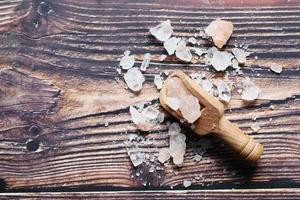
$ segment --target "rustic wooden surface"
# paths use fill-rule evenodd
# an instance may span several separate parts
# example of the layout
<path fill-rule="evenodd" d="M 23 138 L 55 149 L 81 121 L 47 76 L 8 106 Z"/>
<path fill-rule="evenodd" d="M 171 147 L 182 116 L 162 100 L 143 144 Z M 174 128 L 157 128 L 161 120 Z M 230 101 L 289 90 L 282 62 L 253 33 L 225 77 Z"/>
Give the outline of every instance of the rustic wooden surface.
<path fill-rule="evenodd" d="M 158 0 L 146 2 L 121 1 L 81 0 L 40 1 L 36 0 L 5 0 L 0 2 L 0 168 L 0 184 L 1 198 L 39 198 L 54 195 L 58 198 L 93 197 L 100 195 L 113 198 L 124 197 L 133 198 L 154 197 L 158 198 L 162 195 L 192 198 L 252 198 L 274 198 L 279 196 L 299 200 L 299 189 L 286 189 L 300 187 L 300 76 L 299 68 L 300 42 L 300 2 L 296 0 L 286 1 L 276 0 L 243 2 L 238 0 L 218 1 L 176 1 Z M 164 52 L 162 45 L 148 34 L 148 28 L 163 20 L 170 19 L 175 29 L 175 35 L 187 37 L 192 36 L 217 17 L 231 20 L 235 26 L 234 33 L 227 46 L 229 50 L 236 44 L 248 45 L 248 49 L 253 52 L 243 71 L 262 89 L 262 94 L 256 102 L 250 105 L 244 104 L 235 92 L 225 115 L 265 146 L 265 152 L 256 166 L 248 166 L 237 159 L 221 142 L 210 137 L 206 138 L 214 145 L 206 153 L 203 160 L 196 164 L 192 159 L 195 151 L 200 146 L 201 137 L 188 133 L 188 142 L 184 165 L 175 176 L 171 171 L 172 166 L 136 177 L 135 172 L 141 170 L 146 172 L 150 166 L 144 165 L 134 169 L 129 159 L 124 144 L 127 139 L 127 133 L 138 133 L 129 116 L 128 106 L 140 100 L 148 100 L 157 103 L 158 93 L 153 84 L 153 75 L 165 70 L 183 69 L 186 73 L 197 72 L 206 72 L 209 77 L 215 74 L 206 70 L 207 66 L 202 63 L 189 65 L 169 59 L 162 63 L 158 61 L 158 56 Z M 138 96 L 124 89 L 122 78 L 116 71 L 118 60 L 126 49 L 141 59 L 143 54 L 149 52 L 155 56 L 146 74 L 146 83 Z M 151 133 L 141 135 L 146 138 L 154 139 L 154 145 L 141 145 L 142 151 L 155 153 L 157 149 L 168 145 L 167 126 L 156 126 Z M 190 179 L 198 175 L 203 175 L 202 179 L 195 181 L 187 194 L 182 186 L 183 179 Z M 250 127 L 252 114 L 258 115 L 257 122 L 262 128 L 259 133 L 252 133 Z M 269 66 L 274 63 L 281 64 L 284 68 L 282 73 L 278 75 L 269 71 Z M 117 193 L 84 193 L 84 191 L 100 191 L 102 190 L 124 191 Z M 152 190 L 164 189 L 162 191 L 134 192 L 134 190 Z M 233 81 L 240 80 L 239 76 L 228 76 Z M 210 46 L 209 42 L 202 40 L 205 47 Z M 64 192 L 68 193 L 33 193 L 36 192 Z M 146 181 L 149 185 L 145 187 L 141 184 Z M 172 191 L 170 186 L 180 190 Z M 274 105 L 274 110 L 269 109 L 270 105 Z M 109 122 L 109 126 L 105 128 L 105 122 Z M 70 191 L 80 191 L 83 193 L 74 193 Z"/>

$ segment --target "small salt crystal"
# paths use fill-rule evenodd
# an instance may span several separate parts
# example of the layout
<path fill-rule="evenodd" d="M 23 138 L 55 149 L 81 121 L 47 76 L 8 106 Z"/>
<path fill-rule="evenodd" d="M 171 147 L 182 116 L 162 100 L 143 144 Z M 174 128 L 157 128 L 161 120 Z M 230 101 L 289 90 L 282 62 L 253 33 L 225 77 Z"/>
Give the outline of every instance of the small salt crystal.
<path fill-rule="evenodd" d="M 233 58 L 232 54 L 227 53 L 229 52 L 216 51 L 213 53 L 213 57 L 210 60 L 211 65 L 213 66 L 215 70 L 219 71 L 223 71 L 227 69 L 227 67 L 231 65 L 231 59 Z"/>
<path fill-rule="evenodd" d="M 254 124 L 251 124 L 251 128 L 255 133 L 259 131 L 260 130 L 260 126 L 256 123 L 252 123 Z"/>
<path fill-rule="evenodd" d="M 190 39 L 189 37 L 187 41 L 192 44 L 196 44 L 197 42 L 196 38 L 192 37 L 190 37 Z"/>
<path fill-rule="evenodd" d="M 167 57 L 167 55 L 163 54 L 161 55 L 160 55 L 159 59 L 160 61 L 164 61 Z"/>
<path fill-rule="evenodd" d="M 260 93 L 260 89 L 248 78 L 250 77 L 246 77 L 246 78 L 242 83 L 243 87 L 243 91 L 241 97 L 243 100 L 248 101 L 252 101 L 258 98 L 258 97 Z"/>
<path fill-rule="evenodd" d="M 163 163 L 167 161 L 168 159 L 169 161 L 170 156 L 169 149 L 167 148 L 162 148 L 161 150 L 160 148 L 158 159 L 159 162 Z"/>
<path fill-rule="evenodd" d="M 184 180 L 183 182 L 183 186 L 186 187 L 186 188 L 191 186 L 192 182 L 189 180 Z"/>
<path fill-rule="evenodd" d="M 274 64 L 272 65 L 271 65 L 270 69 L 274 72 L 278 74 L 280 74 L 282 71 L 282 66 L 280 65 Z"/>
<path fill-rule="evenodd" d="M 232 63 L 231 66 L 235 69 L 239 69 L 240 67 L 239 68 L 239 63 L 237 59 L 232 59 Z"/>
<path fill-rule="evenodd" d="M 135 61 L 134 56 L 129 56 L 130 52 L 131 51 L 125 51 L 124 54 L 125 55 L 121 58 L 120 63 L 119 65 L 124 69 L 126 70 L 132 68 L 134 65 Z"/>
<path fill-rule="evenodd" d="M 186 148 L 186 142 L 185 144 L 186 136 L 183 134 L 179 133 L 176 135 L 171 135 L 170 138 L 169 145 L 169 149 L 170 155 L 171 155 L 173 159 L 173 163 L 178 166 L 182 166 L 184 158 L 184 156 Z"/>
<path fill-rule="evenodd" d="M 242 49 L 237 48 L 233 48 L 232 51 L 232 52 L 237 60 L 238 60 L 239 63 L 244 64 L 246 61 L 246 57 L 250 54 L 246 52 Z"/>
<path fill-rule="evenodd" d="M 177 58 L 183 61 L 187 62 L 191 62 L 192 59 L 192 55 L 189 49 L 188 47 L 187 49 L 186 42 L 183 40 L 181 40 L 178 44 L 176 48 L 176 50 L 175 54 Z"/>
<path fill-rule="evenodd" d="M 270 105 L 270 110 L 274 110 L 275 109 L 274 105 Z"/>
<path fill-rule="evenodd" d="M 144 131 L 148 131 L 157 124 L 159 114 L 159 110 L 156 107 L 152 106 L 148 106 L 147 108 L 140 110 L 139 110 L 134 106 L 131 105 L 129 109 L 133 123 L 137 126 L 138 129 Z"/>
<path fill-rule="evenodd" d="M 193 51 L 199 56 L 201 56 L 206 53 L 203 49 L 197 48 L 193 48 Z"/>
<path fill-rule="evenodd" d="M 257 119 L 257 115 L 254 113 L 251 117 L 252 121 L 255 121 Z"/>
<path fill-rule="evenodd" d="M 213 84 L 210 80 L 206 79 L 200 81 L 200 85 L 203 89 L 209 93 L 211 93 L 212 92 Z"/>
<path fill-rule="evenodd" d="M 169 39 L 173 33 L 173 26 L 172 28 L 170 20 L 165 20 L 167 21 L 162 22 L 156 26 L 149 29 L 150 33 L 154 36 L 159 40 L 161 41 L 165 41 Z"/>
<path fill-rule="evenodd" d="M 131 118 L 134 124 L 138 124 L 143 123 L 145 119 L 144 118 L 144 117 L 135 107 L 131 105 L 129 108 L 130 114 L 131 114 Z"/>
<path fill-rule="evenodd" d="M 231 97 L 231 89 L 224 81 L 220 81 L 217 85 L 218 95 L 219 99 L 228 103 L 230 101 Z"/>
<path fill-rule="evenodd" d="M 144 76 L 138 68 L 134 67 L 134 68 L 129 69 L 124 76 L 124 79 L 129 89 L 135 92 L 141 91 L 143 83 L 145 80 Z"/>
<path fill-rule="evenodd" d="M 174 54 L 175 51 L 177 46 L 181 39 L 181 38 L 172 37 L 170 38 L 166 41 L 164 43 L 164 47 L 168 53 L 170 55 Z"/>
<path fill-rule="evenodd" d="M 143 60 L 141 65 L 140 68 L 141 71 L 146 71 L 146 70 L 150 63 L 151 58 L 151 54 L 149 53 L 145 53 L 147 54 L 144 54 Z"/>
<path fill-rule="evenodd" d="M 199 162 L 202 158 L 202 156 L 197 154 L 193 157 L 193 159 L 195 162 Z"/>
<path fill-rule="evenodd" d="M 158 115 L 157 119 L 159 123 L 162 123 L 164 121 L 165 115 L 165 114 L 160 112 Z"/>
<path fill-rule="evenodd" d="M 219 48 L 221 48 L 226 44 L 232 33 L 234 28 L 232 22 L 219 19 L 214 20 L 216 21 L 211 22 L 205 30 L 205 33 L 209 36 L 211 36 L 215 45 Z"/>
<path fill-rule="evenodd" d="M 186 119 L 188 123 L 193 123 L 201 116 L 200 105 L 199 100 L 195 97 L 192 95 L 188 95 L 186 96 L 181 98 L 181 101 L 179 109 L 181 112 L 182 116 Z"/>
<path fill-rule="evenodd" d="M 178 123 L 174 122 L 171 124 L 170 125 L 168 129 L 168 135 L 171 135 L 169 136 L 174 135 L 178 135 L 180 133 L 181 129 Z"/>
<path fill-rule="evenodd" d="M 121 68 L 117 68 L 116 70 L 118 74 L 121 74 Z"/>
<path fill-rule="evenodd" d="M 127 152 L 131 160 L 133 165 L 136 167 L 141 164 L 143 163 L 144 159 L 144 155 L 140 150 L 137 145 L 132 145 L 129 147 L 127 147 Z"/>
<path fill-rule="evenodd" d="M 162 82 L 162 77 L 159 75 L 155 75 L 154 78 L 154 83 L 156 87 L 158 90 L 162 88 L 163 80 Z"/>

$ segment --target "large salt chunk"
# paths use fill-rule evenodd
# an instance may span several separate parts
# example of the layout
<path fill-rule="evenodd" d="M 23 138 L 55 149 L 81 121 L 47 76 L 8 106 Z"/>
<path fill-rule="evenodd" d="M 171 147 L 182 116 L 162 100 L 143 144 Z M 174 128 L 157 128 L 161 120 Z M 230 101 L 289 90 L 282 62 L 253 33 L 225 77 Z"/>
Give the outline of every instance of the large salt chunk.
<path fill-rule="evenodd" d="M 239 63 L 244 64 L 246 62 L 246 58 L 249 54 L 250 53 L 246 52 L 242 49 L 237 48 L 233 48 L 232 51 L 232 52 L 237 60 L 238 60 Z"/>
<path fill-rule="evenodd" d="M 149 29 L 150 33 L 154 36 L 159 40 L 162 41 L 166 41 L 170 38 L 173 33 L 173 26 L 172 28 L 170 20 L 166 20 L 158 25 Z"/>
<path fill-rule="evenodd" d="M 129 89 L 135 92 L 141 91 L 143 83 L 145 80 L 144 76 L 138 68 L 134 67 L 134 68 L 129 69 L 124 76 L 124 79 Z"/>
<path fill-rule="evenodd" d="M 211 37 L 212 37 L 214 44 L 219 48 L 221 48 L 226 44 L 232 33 L 234 28 L 232 22 L 219 19 L 214 20 L 216 21 L 211 22 L 205 30 L 205 33 Z"/>
<path fill-rule="evenodd" d="M 158 161 L 162 163 L 167 162 L 165 161 L 169 160 L 170 157 L 169 148 L 164 148 L 160 149 L 158 157 Z"/>
<path fill-rule="evenodd" d="M 166 41 L 164 43 L 164 47 L 168 53 L 170 55 L 174 54 L 175 51 L 177 46 L 181 39 L 180 38 L 172 37 L 170 38 Z"/>
<path fill-rule="evenodd" d="M 144 53 L 144 57 L 141 65 L 140 68 L 141 71 L 146 71 L 146 70 L 150 63 L 151 58 L 151 54 L 150 53 L 146 53 L 145 55 Z"/>
<path fill-rule="evenodd" d="M 252 101 L 258 98 L 258 97 L 260 93 L 260 91 L 259 87 L 256 86 L 249 78 L 250 77 L 246 77 L 246 78 L 242 83 L 243 89 L 242 93 L 241 98 L 246 101 Z"/>
<path fill-rule="evenodd" d="M 183 134 L 179 133 L 176 135 L 171 135 L 170 138 L 169 145 L 169 149 L 170 155 L 171 155 L 173 159 L 173 163 L 178 166 L 182 166 L 184 158 L 184 156 L 186 148 L 186 142 L 185 144 L 186 136 Z"/>
<path fill-rule="evenodd" d="M 124 69 L 126 70 L 132 68 L 134 66 L 135 60 L 134 56 L 132 55 L 133 56 L 128 55 L 130 54 L 130 51 L 125 51 L 124 54 L 125 55 L 121 58 L 120 63 L 119 65 Z"/>
<path fill-rule="evenodd" d="M 181 40 L 178 44 L 176 48 L 176 50 L 175 54 L 177 58 L 183 61 L 187 62 L 191 62 L 192 59 L 192 55 L 189 49 L 188 47 L 187 49 L 186 42 L 183 40 Z"/>
<path fill-rule="evenodd" d="M 192 123 L 196 121 L 201 115 L 199 100 L 195 97 L 192 95 L 189 95 L 182 97 L 179 109 L 184 119 L 186 119 L 188 123 Z"/>
<path fill-rule="evenodd" d="M 218 82 L 217 86 L 218 94 L 219 99 L 228 103 L 230 101 L 231 97 L 231 89 L 225 82 L 221 80 L 222 81 Z"/>
<path fill-rule="evenodd" d="M 231 65 L 231 61 L 233 57 L 232 54 L 228 53 L 229 52 L 216 51 L 213 53 L 213 57 L 210 60 L 211 65 L 218 71 L 223 71 L 227 69 L 227 67 Z"/>

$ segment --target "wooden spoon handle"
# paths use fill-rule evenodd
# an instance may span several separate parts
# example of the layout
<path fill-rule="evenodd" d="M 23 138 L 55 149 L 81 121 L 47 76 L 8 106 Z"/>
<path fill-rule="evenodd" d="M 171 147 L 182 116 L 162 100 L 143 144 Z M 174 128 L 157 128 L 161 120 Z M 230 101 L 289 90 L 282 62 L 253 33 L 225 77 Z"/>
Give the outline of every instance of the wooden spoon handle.
<path fill-rule="evenodd" d="M 243 158 L 248 161 L 250 161 L 254 162 L 258 160 L 262 154 L 264 149 L 263 146 L 251 137 L 243 132 L 243 131 L 234 124 L 232 123 L 223 116 L 220 120 L 219 124 L 214 133 L 214 135 L 226 142 L 231 148 Z"/>

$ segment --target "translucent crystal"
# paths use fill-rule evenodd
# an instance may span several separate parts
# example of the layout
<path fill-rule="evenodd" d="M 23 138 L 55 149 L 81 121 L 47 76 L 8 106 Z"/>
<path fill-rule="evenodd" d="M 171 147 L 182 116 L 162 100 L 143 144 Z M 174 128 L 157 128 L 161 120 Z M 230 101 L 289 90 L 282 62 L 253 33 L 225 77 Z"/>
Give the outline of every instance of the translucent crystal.
<path fill-rule="evenodd" d="M 246 78 L 242 83 L 243 89 L 242 93 L 241 98 L 246 101 L 252 101 L 258 98 L 258 97 L 260 93 L 260 89 L 248 78 L 250 77 L 246 77 Z"/>
<path fill-rule="evenodd" d="M 131 114 L 131 118 L 134 124 L 137 124 L 144 123 L 145 119 L 141 112 L 138 111 L 135 107 L 131 105 L 129 108 L 130 114 Z"/>
<path fill-rule="evenodd" d="M 134 144 L 132 144 L 128 147 L 127 148 L 127 152 L 133 165 L 136 167 L 143 163 L 144 159 L 144 155 L 140 150 L 138 146 Z"/>
<path fill-rule="evenodd" d="M 178 44 L 176 48 L 176 50 L 175 54 L 177 58 L 181 60 L 186 62 L 190 62 L 192 59 L 192 55 L 189 49 L 188 47 L 187 49 L 186 42 L 183 40 L 181 40 Z"/>
<path fill-rule="evenodd" d="M 189 39 L 188 37 L 188 42 L 192 44 L 196 44 L 197 42 L 196 38 L 192 37 L 190 37 Z"/>
<path fill-rule="evenodd" d="M 157 89 L 161 89 L 162 87 L 163 81 L 161 76 L 159 75 L 155 75 L 154 78 L 154 83 Z"/>
<path fill-rule="evenodd" d="M 237 59 L 232 59 L 232 63 L 231 66 L 235 69 L 239 69 L 240 67 L 239 68 L 239 63 Z"/>
<path fill-rule="evenodd" d="M 138 68 L 134 67 L 134 68 L 129 69 L 124 76 L 124 79 L 129 89 L 135 92 L 141 91 L 143 83 L 145 80 L 144 76 Z"/>
<path fill-rule="evenodd" d="M 186 188 L 191 186 L 192 182 L 189 180 L 184 180 L 183 182 L 183 186 L 186 187 Z"/>
<path fill-rule="evenodd" d="M 182 166 L 185 152 L 186 148 L 186 142 L 185 144 L 186 136 L 183 134 L 179 133 L 176 135 L 171 135 L 170 138 L 169 152 L 173 159 L 173 163 L 178 166 Z"/>
<path fill-rule="evenodd" d="M 144 54 L 143 60 L 141 65 L 140 68 L 141 71 L 146 71 L 146 70 L 150 63 L 151 58 L 151 54 L 149 53 L 145 53 L 147 54 Z"/>
<path fill-rule="evenodd" d="M 130 54 L 130 51 L 125 51 L 124 54 L 125 55 L 121 58 L 120 63 L 119 65 L 124 69 L 126 70 L 132 68 L 134 66 L 135 60 L 134 56 L 132 55 L 133 56 L 128 55 Z"/>
<path fill-rule="evenodd" d="M 237 48 L 233 48 L 232 51 L 232 52 L 237 60 L 238 60 L 239 63 L 244 64 L 246 62 L 246 58 L 249 54 L 250 53 L 246 52 L 242 49 Z"/>
<path fill-rule="evenodd" d="M 208 36 L 212 37 L 214 44 L 219 48 L 221 48 L 226 44 L 232 33 L 234 28 L 232 22 L 219 19 L 214 20 L 216 21 L 211 22 L 205 30 L 205 32 Z"/>
<path fill-rule="evenodd" d="M 167 55 L 163 54 L 161 56 L 160 54 L 159 60 L 162 61 L 166 59 L 167 57 Z"/>
<path fill-rule="evenodd" d="M 181 99 L 176 97 L 168 97 L 166 98 L 167 102 L 166 102 L 169 107 L 173 110 L 175 110 L 175 111 L 179 109 L 181 103 Z"/>
<path fill-rule="evenodd" d="M 271 65 L 270 69 L 274 72 L 280 74 L 282 71 L 282 66 L 280 65 L 275 64 Z"/>
<path fill-rule="evenodd" d="M 230 101 L 231 97 L 231 88 L 225 83 L 227 82 L 225 82 L 221 80 L 222 81 L 219 81 L 217 85 L 218 95 L 219 99 L 228 103 Z"/>
<path fill-rule="evenodd" d="M 195 162 L 199 162 L 202 158 L 202 156 L 197 154 L 193 157 L 193 159 Z"/>
<path fill-rule="evenodd" d="M 193 51 L 199 56 L 201 56 L 206 53 L 206 51 L 202 49 L 198 48 L 193 48 Z"/>
<path fill-rule="evenodd" d="M 173 33 L 173 26 L 172 28 L 170 20 L 165 20 L 167 21 L 162 22 L 158 25 L 149 29 L 150 33 L 154 36 L 159 40 L 161 41 L 165 41 L 169 39 Z"/>
<path fill-rule="evenodd" d="M 178 135 L 181 131 L 181 129 L 178 123 L 174 122 L 171 124 L 170 125 L 168 129 L 168 133 L 170 136 L 173 135 Z"/>
<path fill-rule="evenodd" d="M 170 156 L 169 149 L 167 148 L 163 148 L 161 149 L 160 149 L 158 157 L 158 161 L 162 163 L 167 162 L 165 161 L 169 160 Z"/>
<path fill-rule="evenodd" d="M 215 51 L 212 58 L 210 60 L 211 65 L 218 71 L 223 71 L 227 69 L 227 67 L 231 65 L 231 59 L 233 58 L 232 54 L 228 53 L 229 52 Z"/>
<path fill-rule="evenodd" d="M 174 54 L 175 51 L 177 46 L 181 39 L 181 38 L 172 37 L 170 38 L 166 41 L 164 43 L 164 47 L 168 53 L 170 55 Z"/>
<path fill-rule="evenodd" d="M 203 89 L 209 93 L 211 93 L 212 92 L 213 84 L 210 80 L 206 79 L 204 79 L 200 81 L 200 85 Z"/>
<path fill-rule="evenodd" d="M 260 130 L 260 126 L 256 123 L 252 123 L 254 124 L 251 124 L 251 128 L 253 131 L 254 132 L 258 132 Z"/>
<path fill-rule="evenodd" d="M 181 101 L 179 109 L 184 119 L 186 119 L 188 123 L 192 123 L 196 121 L 201 115 L 199 100 L 195 97 L 192 95 L 188 95 L 186 96 L 181 98 Z"/>

